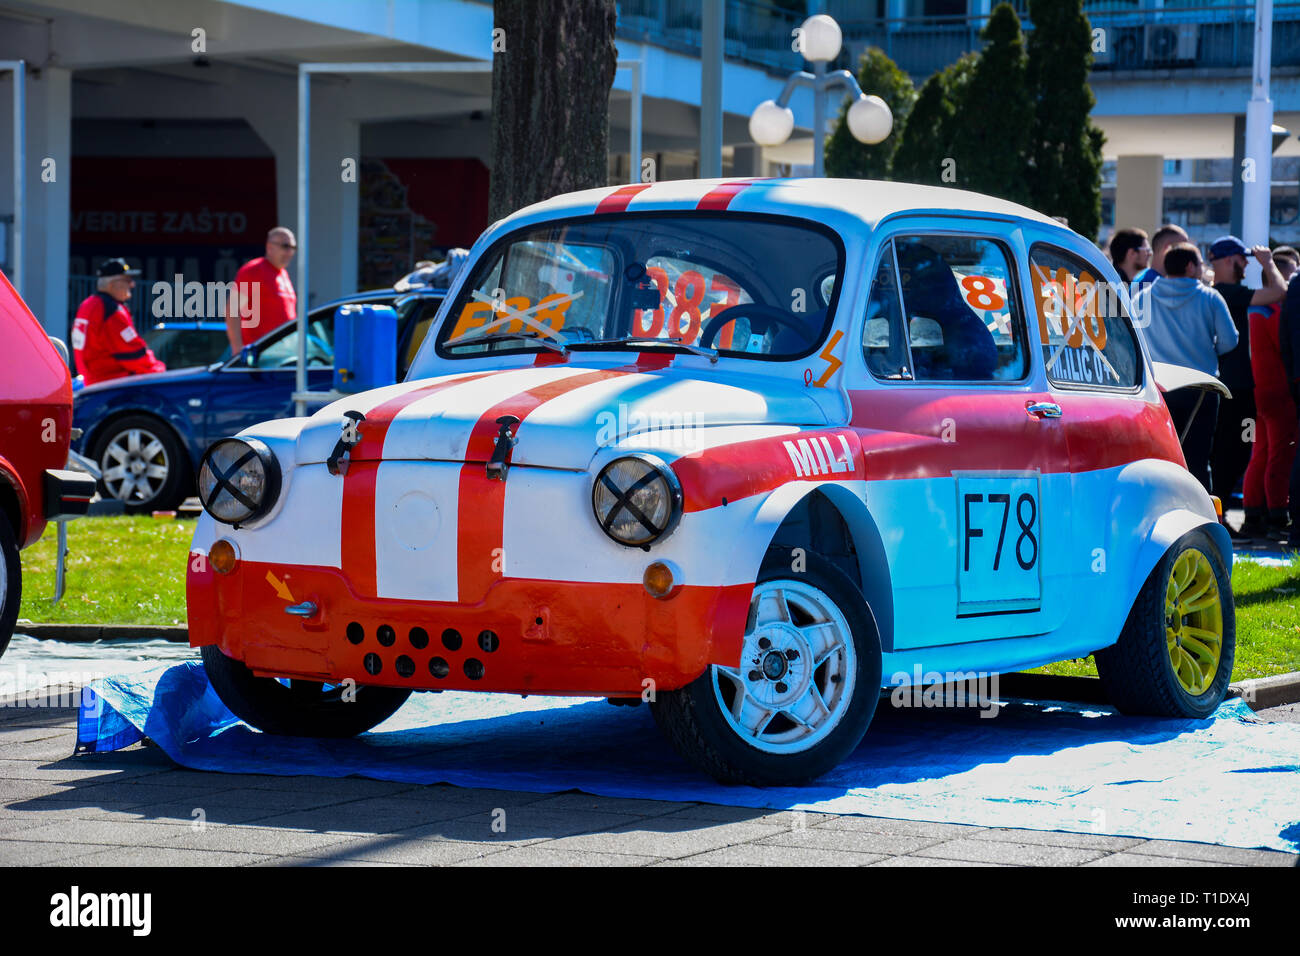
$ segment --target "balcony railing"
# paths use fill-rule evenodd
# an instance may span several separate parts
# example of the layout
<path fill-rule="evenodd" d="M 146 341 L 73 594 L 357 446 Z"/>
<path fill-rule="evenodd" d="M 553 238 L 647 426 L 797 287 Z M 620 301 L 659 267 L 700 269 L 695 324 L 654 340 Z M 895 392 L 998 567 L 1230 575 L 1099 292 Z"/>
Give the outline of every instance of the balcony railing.
<path fill-rule="evenodd" d="M 1249 68 L 1253 54 L 1254 4 L 1213 5 L 1203 0 L 1166 0 L 1161 10 L 1145 8 L 1136 0 L 1089 0 L 1085 4 L 1093 27 L 1105 30 L 1105 51 L 1095 56 L 1094 71 L 1160 70 L 1206 68 Z M 855 0 L 830 0 L 826 10 L 838 19 L 844 33 L 846 51 L 841 65 L 852 65 L 867 46 L 878 46 L 914 77 L 922 78 L 982 46 L 979 36 L 985 18 L 956 16 L 882 19 L 862 15 L 876 6 Z M 792 32 L 803 20 L 802 14 L 758 0 L 726 0 L 725 56 L 782 73 L 800 68 L 804 61 L 792 48 Z M 700 0 L 618 0 L 618 36 L 698 56 L 701 48 Z M 1300 1 L 1274 5 L 1273 62 L 1274 67 L 1300 66 Z M 1015 0 L 1026 32 L 1032 31 L 1025 0 Z"/>

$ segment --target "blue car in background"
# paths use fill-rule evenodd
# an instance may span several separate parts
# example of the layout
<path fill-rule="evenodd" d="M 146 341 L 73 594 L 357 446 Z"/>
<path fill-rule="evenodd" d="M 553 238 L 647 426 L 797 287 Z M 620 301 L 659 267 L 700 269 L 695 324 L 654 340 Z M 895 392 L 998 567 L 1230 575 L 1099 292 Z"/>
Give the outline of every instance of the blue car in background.
<path fill-rule="evenodd" d="M 205 366 L 113 380 L 79 389 L 74 396 L 74 428 L 82 429 L 72 448 L 94 461 L 101 469 L 100 495 L 123 500 L 128 514 L 173 509 L 194 492 L 197 464 L 209 444 L 259 422 L 292 416 L 298 352 L 297 326 L 292 322 L 273 331 L 228 360 Z M 348 303 L 393 304 L 398 316 L 397 380 L 402 380 L 442 301 L 444 290 L 420 290 L 400 296 L 392 290 L 363 293 L 315 308 L 308 314 L 307 337 L 308 389 L 327 392 L 333 385 L 333 331 L 335 311 Z"/>

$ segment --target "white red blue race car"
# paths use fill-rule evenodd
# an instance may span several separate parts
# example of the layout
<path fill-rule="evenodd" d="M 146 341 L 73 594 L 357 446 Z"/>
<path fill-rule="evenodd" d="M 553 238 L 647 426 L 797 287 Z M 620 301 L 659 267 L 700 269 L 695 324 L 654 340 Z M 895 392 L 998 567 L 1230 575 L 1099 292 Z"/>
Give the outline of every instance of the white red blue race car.
<path fill-rule="evenodd" d="M 310 417 L 267 422 L 211 446 L 199 471 L 202 504 L 188 575 L 189 629 L 217 692 L 234 713 L 267 733 L 356 735 L 390 716 L 412 690 L 448 689 L 645 699 L 682 755 L 723 781 L 775 784 L 805 781 L 829 770 L 863 740 L 887 674 L 1004 672 L 1092 654 L 1113 700 L 1124 712 L 1203 717 L 1222 701 L 1233 663 L 1234 633 L 1229 538 L 1217 521 L 1218 505 L 1191 476 L 1117 275 L 1092 244 L 1049 218 L 1009 203 L 959 191 L 869 181 L 747 180 L 646 183 L 561 196 L 524 209 L 489 229 L 471 251 L 404 382 L 335 402 Z"/>

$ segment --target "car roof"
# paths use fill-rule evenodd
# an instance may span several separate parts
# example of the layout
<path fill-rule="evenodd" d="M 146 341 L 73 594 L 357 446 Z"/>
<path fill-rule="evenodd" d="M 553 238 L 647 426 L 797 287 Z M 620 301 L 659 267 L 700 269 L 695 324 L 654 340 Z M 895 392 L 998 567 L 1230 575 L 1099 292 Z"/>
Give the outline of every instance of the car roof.
<path fill-rule="evenodd" d="M 850 215 L 871 228 L 894 215 L 927 213 L 942 214 L 960 213 L 1021 219 L 1069 232 L 1060 222 L 1025 206 L 972 191 L 879 180 L 811 178 L 734 178 L 730 179 L 682 180 L 599 188 L 561 195 L 521 209 L 502 223 L 514 225 L 516 220 L 590 214 L 598 203 L 619 194 L 629 199 L 620 205 L 629 212 L 660 210 L 697 209 L 705 196 L 723 186 L 735 189 L 725 207 L 729 211 L 773 213 L 809 217 L 811 208 L 832 209 Z"/>

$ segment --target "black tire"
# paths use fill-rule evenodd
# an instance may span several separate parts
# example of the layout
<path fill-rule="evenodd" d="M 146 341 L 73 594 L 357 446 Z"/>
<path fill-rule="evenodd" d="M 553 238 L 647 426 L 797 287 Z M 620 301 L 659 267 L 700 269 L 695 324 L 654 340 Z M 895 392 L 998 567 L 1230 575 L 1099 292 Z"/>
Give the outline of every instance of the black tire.
<path fill-rule="evenodd" d="M 293 680 L 288 687 L 271 678 L 257 677 L 241 662 L 228 657 L 214 644 L 201 648 L 201 655 L 210 684 L 224 704 L 240 719 L 265 733 L 289 736 L 328 738 L 351 737 L 366 732 L 395 713 L 410 695 L 411 690 L 376 686 L 356 686 L 354 700 L 344 700 L 339 688 L 325 690 L 316 682 Z"/>
<path fill-rule="evenodd" d="M 124 503 L 126 513 L 135 514 L 176 509 L 194 490 L 191 461 L 183 443 L 172 427 L 157 417 L 145 413 L 123 417 L 109 423 L 96 437 L 91 456 L 104 473 L 123 463 L 109 454 L 110 446 L 127 442 L 132 431 L 138 432 L 142 440 L 142 453 L 151 443 L 143 440 L 146 435 L 156 439 L 161 448 L 146 460 L 141 456 L 140 463 L 146 467 L 165 467 L 166 475 L 148 492 L 136 493 L 130 489 Z M 106 498 L 120 498 L 122 483 L 120 479 L 110 480 L 103 477 L 99 483 L 100 494 Z"/>
<path fill-rule="evenodd" d="M 724 715 L 724 689 L 730 683 L 735 702 L 735 684 L 711 667 L 689 685 L 678 690 L 656 693 L 650 709 L 661 729 L 684 758 L 722 783 L 775 786 L 803 784 L 833 769 L 859 745 L 873 717 L 881 689 L 881 645 L 874 617 L 856 585 L 821 554 L 804 552 L 804 570 L 792 571 L 796 559 L 788 547 L 769 552 L 756 583 L 756 597 L 750 612 L 747 633 L 755 631 L 758 585 L 782 580 L 811 586 L 829 598 L 850 629 L 854 659 L 854 681 L 843 710 L 822 739 L 802 751 L 771 753 L 749 743 Z M 767 659 L 742 660 L 741 675 L 761 686 L 769 677 L 754 678 Z M 759 730 L 760 736 L 783 719 L 793 730 L 797 725 L 779 709 Z M 810 672 L 810 679 L 817 681 L 826 663 Z"/>
<path fill-rule="evenodd" d="M 1112 704 L 1124 714 L 1204 719 L 1214 712 L 1224 699 L 1231 676 L 1235 653 L 1235 618 L 1230 580 L 1215 543 L 1204 530 L 1193 530 L 1173 544 L 1151 572 L 1132 607 L 1117 644 L 1094 654 L 1097 669 Z M 1173 636 L 1181 649 L 1181 631 L 1189 622 L 1198 623 L 1194 614 L 1179 614 L 1176 631 L 1166 616 L 1166 596 L 1173 570 L 1181 555 L 1190 551 L 1199 552 L 1208 562 L 1218 594 L 1222 635 L 1217 668 L 1202 692 L 1192 693 L 1178 678 L 1171 655 L 1170 640 Z"/>
<path fill-rule="evenodd" d="M 19 550 L 16 531 L 11 525 L 6 515 L 0 512 L 0 656 L 4 653 L 15 629 L 21 601 L 21 590 L 22 580 Z"/>

